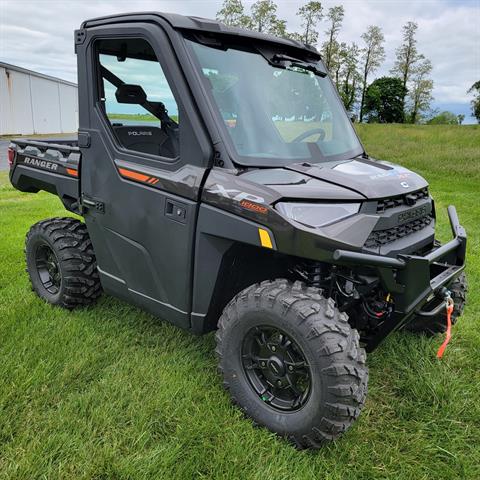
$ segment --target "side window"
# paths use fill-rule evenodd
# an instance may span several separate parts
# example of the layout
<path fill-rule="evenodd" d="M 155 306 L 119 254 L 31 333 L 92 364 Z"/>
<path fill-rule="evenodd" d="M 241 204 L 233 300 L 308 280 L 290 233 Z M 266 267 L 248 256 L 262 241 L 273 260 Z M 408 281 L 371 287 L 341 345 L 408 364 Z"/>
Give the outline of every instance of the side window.
<path fill-rule="evenodd" d="M 178 157 L 179 151 L 179 117 L 177 104 L 160 64 L 151 46 L 146 40 L 137 38 L 113 39 L 99 41 L 97 45 L 97 62 L 99 81 L 99 98 L 102 109 L 120 145 L 128 150 L 150 154 L 171 159 Z"/>

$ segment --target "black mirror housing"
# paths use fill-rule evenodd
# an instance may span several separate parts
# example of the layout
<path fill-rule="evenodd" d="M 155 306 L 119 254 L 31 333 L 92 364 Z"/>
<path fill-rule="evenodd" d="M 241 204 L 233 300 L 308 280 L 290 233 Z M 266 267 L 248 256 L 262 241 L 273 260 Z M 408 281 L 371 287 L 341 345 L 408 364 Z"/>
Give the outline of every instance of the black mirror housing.
<path fill-rule="evenodd" d="M 147 100 L 147 96 L 144 90 L 140 85 L 128 84 L 121 84 L 117 89 L 115 93 L 116 98 L 118 103 L 129 104 L 136 104 L 143 105 Z"/>

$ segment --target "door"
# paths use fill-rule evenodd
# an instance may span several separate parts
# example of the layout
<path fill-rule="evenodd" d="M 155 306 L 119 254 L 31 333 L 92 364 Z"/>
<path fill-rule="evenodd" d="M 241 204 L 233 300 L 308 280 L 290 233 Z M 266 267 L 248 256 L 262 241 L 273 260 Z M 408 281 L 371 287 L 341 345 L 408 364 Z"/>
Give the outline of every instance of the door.
<path fill-rule="evenodd" d="M 83 203 L 87 208 L 85 218 L 92 240 L 104 289 L 108 292 L 137 304 L 156 315 L 184 328 L 190 328 L 193 251 L 200 188 L 210 156 L 207 138 L 196 114 L 168 40 L 159 26 L 137 24 L 104 29 L 91 39 L 86 56 L 90 76 L 87 80 L 88 94 L 80 95 L 88 98 L 88 128 L 81 127 L 81 133 L 90 136 L 89 146 L 82 149 L 81 183 Z"/>

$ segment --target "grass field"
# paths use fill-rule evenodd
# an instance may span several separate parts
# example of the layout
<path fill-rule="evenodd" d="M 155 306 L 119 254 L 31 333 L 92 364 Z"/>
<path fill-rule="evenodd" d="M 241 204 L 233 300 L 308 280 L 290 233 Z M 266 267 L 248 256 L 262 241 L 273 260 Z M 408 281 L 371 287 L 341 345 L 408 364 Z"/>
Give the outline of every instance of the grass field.
<path fill-rule="evenodd" d="M 149 114 L 139 114 L 117 113 L 108 113 L 107 115 L 110 120 L 126 120 L 130 121 L 133 126 L 135 121 L 148 122 L 158 122 L 160 120 L 153 115 Z M 178 115 L 169 115 L 174 121 L 178 121 Z"/>
<path fill-rule="evenodd" d="M 57 198 L 45 193 L 36 195 L 22 194 L 12 189 L 5 173 L 0 173 L 0 479 L 139 479 L 148 478 L 175 479 L 212 478 L 269 480 L 274 479 L 477 479 L 480 475 L 480 296 L 477 290 L 480 280 L 480 127 L 426 127 L 364 125 L 358 130 L 372 156 L 398 162 L 428 177 L 439 214 L 440 238 L 450 238 L 445 207 L 454 202 L 469 236 L 469 301 L 465 315 L 456 327 L 443 361 L 434 357 L 442 338 L 426 339 L 398 332 L 369 357 L 370 374 L 369 397 L 359 421 L 342 439 L 318 452 L 298 451 L 266 430 L 253 427 L 230 403 L 216 372 L 213 336 L 194 337 L 117 300 L 104 296 L 96 307 L 72 313 L 46 305 L 31 292 L 24 269 L 23 240 L 29 226 L 40 219 L 66 214 Z"/>

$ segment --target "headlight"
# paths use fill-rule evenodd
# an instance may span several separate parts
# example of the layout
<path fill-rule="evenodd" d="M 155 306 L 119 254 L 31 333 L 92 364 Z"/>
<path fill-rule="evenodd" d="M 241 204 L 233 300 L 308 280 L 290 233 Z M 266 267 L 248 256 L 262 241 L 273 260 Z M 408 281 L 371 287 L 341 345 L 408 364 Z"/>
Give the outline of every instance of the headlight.
<path fill-rule="evenodd" d="M 305 203 L 289 203 L 281 202 L 276 204 L 275 208 L 286 217 L 313 228 L 321 227 L 331 223 L 339 221 L 358 212 L 360 208 L 360 203 L 317 204 Z"/>

